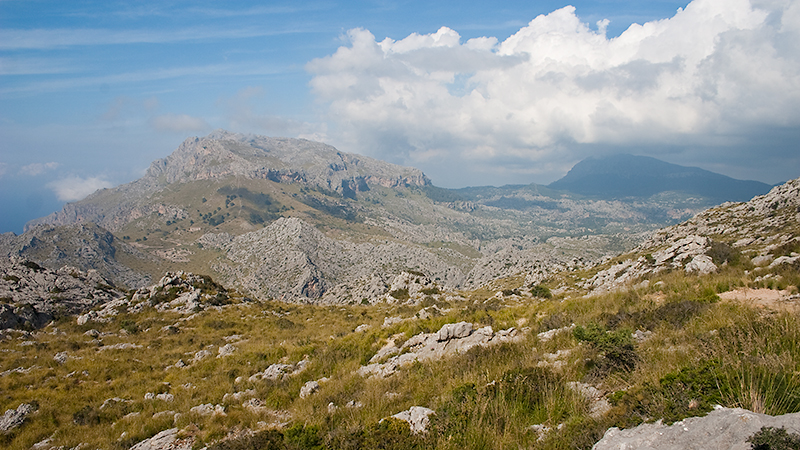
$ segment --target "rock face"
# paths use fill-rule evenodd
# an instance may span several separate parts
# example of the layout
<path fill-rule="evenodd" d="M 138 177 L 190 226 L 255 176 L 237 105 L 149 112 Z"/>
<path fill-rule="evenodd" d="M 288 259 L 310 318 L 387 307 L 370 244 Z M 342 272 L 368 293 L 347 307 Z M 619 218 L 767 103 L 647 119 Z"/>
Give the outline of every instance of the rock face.
<path fill-rule="evenodd" d="M 527 330 L 518 331 L 514 328 L 493 332 L 490 326 L 474 330 L 472 324 L 467 322 L 461 322 L 452 324 L 446 324 L 437 333 L 421 333 L 410 338 L 399 348 L 395 347 L 393 338 L 388 345 L 383 348 L 370 360 L 370 364 L 361 367 L 358 371 L 359 375 L 385 377 L 392 375 L 400 368 L 411 364 L 417 361 L 437 360 L 464 353 L 476 346 L 488 346 L 506 342 L 514 342 L 523 339 Z M 400 353 L 396 356 L 391 356 L 382 364 L 380 360 L 390 355 L 394 355 Z"/>
<path fill-rule="evenodd" d="M 658 423 L 641 425 L 635 428 L 623 430 L 616 428 L 609 429 L 601 440 L 594 445 L 593 450 L 637 449 L 642 450 L 701 450 L 708 449 L 749 450 L 753 447 L 746 440 L 763 427 L 785 428 L 790 433 L 800 433 L 800 413 L 789 414 L 775 417 L 738 408 L 731 409 L 719 407 L 704 417 L 689 418 L 675 423 L 669 426 Z"/>
<path fill-rule="evenodd" d="M 267 227 L 235 237 L 227 235 L 204 235 L 200 241 L 205 246 L 218 248 L 226 252 L 226 260 L 212 266 L 219 272 L 224 274 L 226 281 L 239 284 L 253 295 L 290 301 L 298 300 L 331 303 L 360 302 L 365 299 L 372 300 L 387 293 L 391 289 L 385 279 L 386 273 L 401 272 L 411 259 L 424 271 L 437 277 L 447 286 L 457 286 L 465 276 L 436 255 L 416 246 L 396 242 L 376 245 L 369 243 L 356 244 L 348 241 L 331 239 L 300 218 L 279 218 Z M 433 286 L 429 279 L 427 285 Z"/>
<path fill-rule="evenodd" d="M 74 267 L 64 266 L 57 270 L 52 270 L 42 267 L 35 263 L 18 257 L 7 259 L 0 259 L 0 296 L 4 303 L 0 303 L 0 329 L 15 328 L 24 328 L 35 329 L 43 326 L 55 317 L 66 314 L 80 314 L 96 306 L 122 297 L 125 293 L 113 287 L 96 270 L 82 271 Z"/>

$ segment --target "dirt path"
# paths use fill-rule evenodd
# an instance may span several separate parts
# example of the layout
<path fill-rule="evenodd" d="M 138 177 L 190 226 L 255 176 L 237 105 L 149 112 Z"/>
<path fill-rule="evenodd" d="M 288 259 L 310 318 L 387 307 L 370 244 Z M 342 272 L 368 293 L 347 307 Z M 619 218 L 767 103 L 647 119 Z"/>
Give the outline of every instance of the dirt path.
<path fill-rule="evenodd" d="M 722 301 L 738 301 L 756 307 L 782 311 L 789 311 L 796 312 L 800 311 L 800 295 L 796 294 L 792 294 L 787 290 L 756 289 L 742 288 L 718 294 Z"/>

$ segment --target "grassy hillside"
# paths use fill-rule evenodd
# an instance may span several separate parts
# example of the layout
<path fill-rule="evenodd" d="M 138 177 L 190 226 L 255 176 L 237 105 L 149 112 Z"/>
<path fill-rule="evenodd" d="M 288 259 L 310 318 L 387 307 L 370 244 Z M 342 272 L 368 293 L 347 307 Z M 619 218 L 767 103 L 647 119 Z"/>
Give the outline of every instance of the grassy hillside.
<path fill-rule="evenodd" d="M 33 333 L 8 331 L 0 344 L 0 411 L 31 402 L 39 408 L 23 426 L 0 436 L 4 448 L 26 449 L 47 438 L 52 446 L 87 444 L 92 448 L 126 448 L 167 428 L 178 427 L 183 437 L 192 437 L 196 448 L 226 440 L 224 448 L 256 448 L 256 443 L 272 442 L 266 448 L 377 448 L 467 448 L 591 448 L 608 426 L 629 426 L 659 419 L 671 422 L 687 416 L 702 415 L 715 404 L 774 414 L 800 411 L 800 326 L 796 299 L 757 306 L 740 300 L 721 301 L 720 294 L 744 287 L 798 292 L 800 273 L 797 266 L 755 269 L 747 263 L 725 265 L 717 274 L 700 277 L 677 271 L 651 276 L 649 286 L 588 298 L 577 290 L 547 297 L 548 291 L 583 275 L 554 279 L 534 288 L 521 285 L 522 278 L 506 279 L 436 304 L 443 313 L 419 319 L 420 309 L 434 303 L 432 298 L 418 305 L 318 306 L 247 301 L 233 293 L 234 303 L 186 317 L 149 308 L 137 313 L 120 314 L 108 323 L 91 322 L 79 327 L 72 318 Z M 522 342 L 475 349 L 445 360 L 413 363 L 387 378 L 365 378 L 355 374 L 391 337 L 402 341 L 422 332 L 435 332 L 445 324 L 463 321 L 498 329 L 530 327 Z M 427 434 L 412 435 L 404 422 L 380 420 L 415 405 L 435 409 Z M 292 365 L 307 359 L 306 369 L 278 380 L 250 379 L 277 362 Z M 598 399 L 588 400 L 571 381 L 595 387 L 611 407 L 597 414 Z M 324 378 L 319 391 L 304 399 L 298 394 L 305 382 Z M 201 404 L 220 405 L 217 414 L 205 415 L 190 409 Z M 574 324 L 548 341 L 536 334 Z M 227 343 L 236 348 L 230 356 L 216 357 Z M 399 317 L 403 320 L 384 327 L 386 317 Z M 63 351 L 67 357 L 63 364 L 53 357 Z M 196 355 L 205 349 L 211 355 L 195 361 Z M 187 367 L 174 367 L 181 360 Z"/>

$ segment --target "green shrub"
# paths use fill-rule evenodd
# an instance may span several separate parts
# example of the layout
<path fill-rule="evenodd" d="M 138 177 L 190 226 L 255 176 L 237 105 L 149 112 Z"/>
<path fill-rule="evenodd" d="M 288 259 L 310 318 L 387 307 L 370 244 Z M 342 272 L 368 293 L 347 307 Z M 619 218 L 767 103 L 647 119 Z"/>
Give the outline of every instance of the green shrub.
<path fill-rule="evenodd" d="M 711 257 L 714 264 L 721 265 L 725 263 L 732 266 L 740 265 L 741 259 L 741 254 L 738 250 L 723 242 L 712 241 L 709 249 L 706 253 L 707 256 Z"/>
<path fill-rule="evenodd" d="M 224 440 L 215 444 L 209 446 L 207 450 L 283 450 L 287 448 L 284 442 L 284 436 L 279 430 L 265 430 L 251 434 L 240 436 L 233 439 Z"/>
<path fill-rule="evenodd" d="M 284 441 L 288 450 L 323 450 L 323 439 L 319 436 L 320 432 L 319 427 L 314 425 L 310 426 L 306 426 L 298 423 L 286 430 L 284 434 Z"/>
<path fill-rule="evenodd" d="M 402 289 L 397 289 L 390 292 L 389 295 L 394 298 L 398 300 L 404 301 L 410 299 L 409 289 L 405 288 L 400 288 Z"/>
<path fill-rule="evenodd" d="M 545 286 L 538 284 L 540 285 L 533 285 L 530 290 L 531 294 L 535 297 L 541 298 L 548 299 L 552 298 L 552 294 L 549 288 Z"/>
<path fill-rule="evenodd" d="M 577 326 L 573 331 L 573 335 L 577 340 L 589 343 L 599 356 L 592 360 L 590 364 L 597 375 L 604 375 L 614 371 L 623 370 L 632 370 L 638 360 L 630 330 L 625 328 L 613 331 L 609 331 L 595 323 L 591 323 L 585 327 Z"/>
<path fill-rule="evenodd" d="M 788 433 L 785 428 L 762 427 L 758 432 L 748 438 L 746 442 L 750 443 L 754 450 L 795 450 L 800 449 L 800 435 L 793 433 Z"/>

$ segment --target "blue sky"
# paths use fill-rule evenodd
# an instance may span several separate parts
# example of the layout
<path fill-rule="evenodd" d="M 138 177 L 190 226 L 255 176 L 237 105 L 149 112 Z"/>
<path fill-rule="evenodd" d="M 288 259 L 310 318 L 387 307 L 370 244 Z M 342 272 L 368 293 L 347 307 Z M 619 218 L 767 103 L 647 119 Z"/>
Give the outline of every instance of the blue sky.
<path fill-rule="evenodd" d="M 187 137 L 207 134 L 214 129 L 321 140 L 344 150 L 421 168 L 439 187 L 555 181 L 584 157 L 622 152 L 650 155 L 674 163 L 697 166 L 735 177 L 777 183 L 800 175 L 800 0 L 590 1 L 465 2 L 461 1 L 245 2 L 149 2 L 0 0 L 0 231 L 21 231 L 25 221 L 47 214 L 95 190 L 137 179 L 153 160 L 167 156 Z"/>

